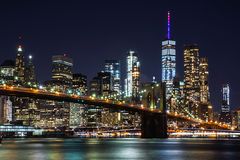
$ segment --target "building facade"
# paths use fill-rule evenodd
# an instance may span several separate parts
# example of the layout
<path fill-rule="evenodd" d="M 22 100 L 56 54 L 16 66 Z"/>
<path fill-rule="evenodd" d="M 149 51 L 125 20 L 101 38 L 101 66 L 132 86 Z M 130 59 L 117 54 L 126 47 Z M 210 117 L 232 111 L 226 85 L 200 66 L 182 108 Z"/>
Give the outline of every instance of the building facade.
<path fill-rule="evenodd" d="M 207 58 L 203 57 L 205 58 L 200 58 L 199 76 L 200 84 L 200 102 L 203 104 L 208 104 L 209 102 L 209 89 L 208 78 L 209 74 L 208 69 L 208 62 Z"/>
<path fill-rule="evenodd" d="M 35 67 L 32 61 L 32 57 L 33 59 L 32 55 L 29 55 L 28 58 L 28 62 L 26 63 L 25 72 L 24 74 L 25 78 L 24 77 L 25 81 L 25 86 L 32 87 L 37 87 L 37 84 L 35 72 Z"/>
<path fill-rule="evenodd" d="M 21 45 L 19 45 L 17 49 L 17 53 L 15 66 L 15 74 L 14 81 L 15 79 L 15 84 L 19 85 L 23 85 L 25 81 L 24 82 L 25 75 L 24 77 L 25 71 L 25 67 L 24 54 L 23 49 Z"/>
<path fill-rule="evenodd" d="M 52 57 L 52 80 L 56 80 L 61 81 L 67 85 L 71 86 L 72 84 L 73 75 L 72 74 L 73 60 L 65 54 L 63 55 L 56 55 Z"/>
<path fill-rule="evenodd" d="M 173 84 L 173 80 L 176 75 L 176 41 L 172 40 L 170 36 L 170 12 L 168 12 L 168 30 L 167 39 L 162 42 L 162 56 L 161 60 L 162 66 L 162 82 L 165 82 L 166 84 L 166 94 L 168 100 L 170 98 L 172 94 Z"/>
<path fill-rule="evenodd" d="M 185 101 L 186 107 L 191 115 L 195 117 L 197 117 L 199 113 L 198 114 L 200 99 L 200 86 L 199 67 L 200 62 L 199 57 L 199 47 L 196 45 L 186 45 L 184 48 L 184 87 Z"/>
<path fill-rule="evenodd" d="M 184 82 L 182 81 L 177 77 L 175 77 L 173 81 L 173 85 L 172 94 L 170 98 L 170 99 L 167 100 L 169 105 L 168 110 L 172 113 L 176 112 L 179 113 L 184 113 L 184 108 L 185 110 L 183 103 L 184 105 Z"/>
<path fill-rule="evenodd" d="M 219 118 L 220 122 L 221 122 L 229 124 L 231 124 L 232 119 L 231 121 L 230 103 L 230 88 L 229 84 L 223 84 L 222 89 L 222 104 L 221 109 L 220 120 Z"/>
<path fill-rule="evenodd" d="M 120 95 L 121 93 L 121 74 L 120 61 L 116 60 L 105 60 L 105 64 L 104 69 L 105 72 L 110 72 L 113 79 L 113 91 Z"/>
<path fill-rule="evenodd" d="M 127 61 L 127 69 L 126 67 L 127 73 L 126 77 L 127 76 L 125 80 L 125 96 L 126 98 L 130 98 L 131 100 L 135 101 L 139 99 L 139 95 L 140 79 L 140 62 L 138 61 L 138 57 L 136 56 L 136 52 L 131 50 L 128 52 Z"/>
<path fill-rule="evenodd" d="M 113 80 L 110 72 L 99 72 L 96 77 L 93 78 L 91 82 L 90 80 L 89 93 L 90 95 L 100 97 L 106 97 L 110 98 L 110 97 L 113 92 Z"/>
<path fill-rule="evenodd" d="M 80 73 L 76 74 L 77 73 L 73 74 L 72 87 L 74 93 L 78 95 L 87 95 L 87 76 L 84 75 Z"/>

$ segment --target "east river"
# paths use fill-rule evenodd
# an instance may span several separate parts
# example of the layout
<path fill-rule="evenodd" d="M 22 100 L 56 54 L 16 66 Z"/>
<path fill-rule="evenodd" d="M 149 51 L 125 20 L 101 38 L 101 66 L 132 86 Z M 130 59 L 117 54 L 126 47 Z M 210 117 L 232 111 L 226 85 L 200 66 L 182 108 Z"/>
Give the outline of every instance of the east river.
<path fill-rule="evenodd" d="M 145 159 L 150 160 L 154 159 L 167 160 L 190 160 L 194 159 L 207 160 L 215 160 L 226 159 L 231 160 L 240 159 L 240 140 L 225 140 L 203 139 L 147 139 L 129 138 L 95 139 L 79 139 L 81 138 L 65 139 L 44 138 L 42 139 L 4 139 L 3 143 L 0 146 L 0 160 L 69 160 L 86 159 L 90 160 L 95 159 L 107 160 L 114 159 Z"/>

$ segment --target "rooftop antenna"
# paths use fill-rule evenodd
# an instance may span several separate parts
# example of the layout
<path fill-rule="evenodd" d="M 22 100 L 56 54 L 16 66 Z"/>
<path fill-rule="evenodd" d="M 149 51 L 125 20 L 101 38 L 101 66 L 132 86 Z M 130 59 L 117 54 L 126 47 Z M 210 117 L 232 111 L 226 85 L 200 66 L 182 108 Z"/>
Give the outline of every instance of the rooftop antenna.
<path fill-rule="evenodd" d="M 167 30 L 168 28 L 167 33 L 167 37 L 169 41 L 170 38 L 170 17 L 171 19 L 170 15 L 170 11 L 168 11 L 168 19 Z"/>

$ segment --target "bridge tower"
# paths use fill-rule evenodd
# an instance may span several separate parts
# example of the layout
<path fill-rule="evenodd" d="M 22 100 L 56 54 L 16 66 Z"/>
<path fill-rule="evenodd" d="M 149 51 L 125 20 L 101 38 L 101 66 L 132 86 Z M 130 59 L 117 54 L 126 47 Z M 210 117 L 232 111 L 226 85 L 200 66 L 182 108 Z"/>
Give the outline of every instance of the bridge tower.
<path fill-rule="evenodd" d="M 167 130 L 167 124 L 166 103 L 166 87 L 165 83 L 161 83 L 151 82 L 152 83 L 147 83 L 143 85 L 142 98 L 143 105 L 148 108 L 154 109 L 158 109 L 162 112 L 157 113 L 153 112 L 147 112 L 141 113 L 141 124 L 142 138 L 166 138 L 168 137 Z"/>

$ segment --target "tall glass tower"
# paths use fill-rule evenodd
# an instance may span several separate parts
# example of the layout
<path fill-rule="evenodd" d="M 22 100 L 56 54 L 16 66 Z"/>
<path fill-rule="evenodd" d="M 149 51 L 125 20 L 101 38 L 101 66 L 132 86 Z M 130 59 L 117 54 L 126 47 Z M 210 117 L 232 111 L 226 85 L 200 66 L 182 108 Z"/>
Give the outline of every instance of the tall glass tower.
<path fill-rule="evenodd" d="M 127 76 L 125 80 L 125 97 L 133 97 L 131 98 L 136 99 L 138 95 L 139 90 L 140 78 L 140 62 L 138 61 L 138 57 L 136 56 L 136 52 L 131 50 L 128 52 L 127 61 Z"/>
<path fill-rule="evenodd" d="M 222 104 L 221 109 L 220 120 L 219 118 L 220 122 L 222 122 L 226 123 L 231 124 L 232 120 L 230 109 L 230 89 L 229 84 L 224 84 L 222 88 Z"/>
<path fill-rule="evenodd" d="M 105 60 L 105 72 L 110 72 L 113 79 L 113 90 L 119 94 L 121 93 L 121 86 L 120 81 L 121 83 L 121 79 L 120 74 L 121 76 L 120 67 L 120 61 L 118 60 Z"/>
<path fill-rule="evenodd" d="M 222 95 L 223 93 L 222 97 L 223 95 L 222 100 L 222 104 L 221 111 L 227 113 L 225 112 L 229 113 L 230 111 L 230 88 L 228 84 L 224 84 L 222 90 Z"/>
<path fill-rule="evenodd" d="M 23 85 L 24 81 L 25 65 L 23 50 L 22 46 L 20 44 L 17 49 L 17 54 L 15 66 L 15 77 L 14 79 L 16 84 L 21 85 Z"/>
<path fill-rule="evenodd" d="M 166 98 L 169 99 L 171 95 L 173 87 L 173 80 L 176 75 L 176 48 L 175 50 L 176 43 L 175 41 L 171 39 L 170 32 L 170 12 L 168 12 L 168 24 L 167 26 L 168 30 L 167 35 L 167 39 L 162 42 L 162 82 L 165 82 L 166 84 Z"/>

